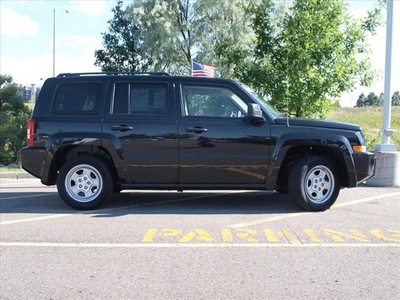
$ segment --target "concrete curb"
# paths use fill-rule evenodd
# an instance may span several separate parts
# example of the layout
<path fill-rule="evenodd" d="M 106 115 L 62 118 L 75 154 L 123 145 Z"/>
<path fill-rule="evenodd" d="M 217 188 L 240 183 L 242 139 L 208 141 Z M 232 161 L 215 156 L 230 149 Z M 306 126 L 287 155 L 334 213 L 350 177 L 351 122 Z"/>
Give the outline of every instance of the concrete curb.
<path fill-rule="evenodd" d="M 35 177 L 26 172 L 20 171 L 22 172 L 0 172 L 0 180 L 1 178 L 14 179 L 20 179 L 35 178 Z"/>

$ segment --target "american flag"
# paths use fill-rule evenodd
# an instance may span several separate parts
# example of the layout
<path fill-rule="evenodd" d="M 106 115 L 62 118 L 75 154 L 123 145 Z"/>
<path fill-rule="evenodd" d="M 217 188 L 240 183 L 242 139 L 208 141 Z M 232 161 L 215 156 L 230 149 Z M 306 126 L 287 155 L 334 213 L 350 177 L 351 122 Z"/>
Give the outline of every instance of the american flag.
<path fill-rule="evenodd" d="M 210 64 L 206 64 L 200 63 L 194 60 L 192 60 L 192 76 L 197 77 L 195 76 L 208 77 L 214 77 L 215 69 L 215 67 L 214 66 Z"/>

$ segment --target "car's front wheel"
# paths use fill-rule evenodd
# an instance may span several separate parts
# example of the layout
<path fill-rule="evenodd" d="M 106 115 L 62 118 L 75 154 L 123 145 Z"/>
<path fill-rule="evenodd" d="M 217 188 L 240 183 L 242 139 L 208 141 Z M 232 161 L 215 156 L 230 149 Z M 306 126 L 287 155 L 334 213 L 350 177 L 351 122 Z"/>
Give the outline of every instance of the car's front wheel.
<path fill-rule="evenodd" d="M 106 164 L 101 160 L 93 156 L 87 155 L 80 155 L 71 159 L 64 164 L 60 170 L 57 181 L 57 187 L 59 195 L 66 204 L 73 208 L 82 210 L 93 209 L 97 207 L 113 193 L 113 182 L 110 170 Z"/>
<path fill-rule="evenodd" d="M 310 211 L 323 211 L 331 207 L 337 199 L 340 189 L 340 184 L 337 171 L 333 164 L 328 160 L 322 157 L 314 156 L 310 156 L 299 160 L 293 167 L 289 176 L 289 193 L 296 205 L 303 209 Z"/>

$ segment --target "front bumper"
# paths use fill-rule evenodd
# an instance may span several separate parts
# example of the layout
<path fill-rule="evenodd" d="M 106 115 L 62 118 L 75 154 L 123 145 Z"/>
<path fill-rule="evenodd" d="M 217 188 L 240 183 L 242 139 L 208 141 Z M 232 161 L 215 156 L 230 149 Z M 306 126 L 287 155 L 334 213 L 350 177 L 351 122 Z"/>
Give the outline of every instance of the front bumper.
<path fill-rule="evenodd" d="M 370 152 L 353 152 L 352 156 L 353 158 L 355 170 L 356 180 L 357 184 L 362 182 L 370 178 L 374 175 L 375 171 L 375 167 L 376 161 L 374 153 Z"/>

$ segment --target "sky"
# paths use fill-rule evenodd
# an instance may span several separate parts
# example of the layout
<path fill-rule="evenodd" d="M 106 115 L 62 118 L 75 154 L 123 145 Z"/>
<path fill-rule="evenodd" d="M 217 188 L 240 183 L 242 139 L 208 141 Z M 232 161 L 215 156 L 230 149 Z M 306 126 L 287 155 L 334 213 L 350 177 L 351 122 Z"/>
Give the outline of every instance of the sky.
<path fill-rule="evenodd" d="M 6 74 L 11 75 L 16 83 L 28 86 L 32 84 L 41 85 L 45 79 L 53 76 L 53 24 L 55 24 L 55 74 L 71 72 L 100 72 L 99 68 L 94 66 L 94 51 L 102 48 L 102 33 L 107 32 L 110 25 L 106 22 L 113 18 L 112 8 L 116 6 L 117 0 L 72 0 L 68 1 L 36 0 L 0 0 L 0 74 Z M 370 58 L 379 77 L 370 88 L 358 88 L 351 92 L 342 95 L 341 106 L 354 106 L 361 92 L 365 93 L 374 92 L 379 95 L 384 89 L 385 52 L 386 38 L 386 24 L 377 30 L 377 34 L 369 39 L 372 52 Z M 391 91 L 400 90 L 400 0 L 394 0 L 393 46 Z M 365 16 L 367 11 L 376 6 L 378 0 L 345 0 L 349 5 L 349 12 L 357 18 Z M 386 9 L 383 14 L 386 20 Z"/>

